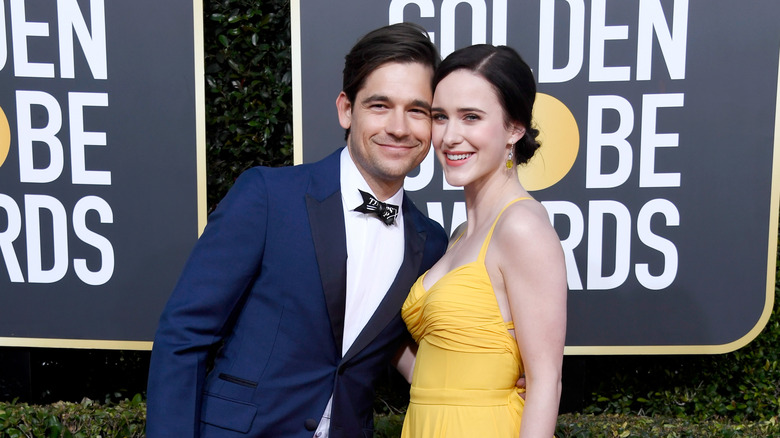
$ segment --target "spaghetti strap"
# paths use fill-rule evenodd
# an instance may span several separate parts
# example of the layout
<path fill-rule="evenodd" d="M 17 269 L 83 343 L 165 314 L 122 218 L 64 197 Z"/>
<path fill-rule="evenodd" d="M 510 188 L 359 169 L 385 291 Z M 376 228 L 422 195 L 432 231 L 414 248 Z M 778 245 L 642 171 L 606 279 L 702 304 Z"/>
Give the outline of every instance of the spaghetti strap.
<path fill-rule="evenodd" d="M 500 211 L 496 217 L 491 227 L 481 248 L 477 261 L 484 263 L 485 258 L 488 246 L 491 240 L 494 229 L 499 219 L 505 210 L 511 205 L 517 202 L 522 200 L 531 199 L 530 197 L 520 197 L 522 198 L 517 198 L 507 203 Z"/>
<path fill-rule="evenodd" d="M 453 240 L 451 244 L 449 244 L 447 249 L 449 250 L 449 249 L 456 244 L 465 233 L 465 231 L 462 231 L 455 240 Z"/>

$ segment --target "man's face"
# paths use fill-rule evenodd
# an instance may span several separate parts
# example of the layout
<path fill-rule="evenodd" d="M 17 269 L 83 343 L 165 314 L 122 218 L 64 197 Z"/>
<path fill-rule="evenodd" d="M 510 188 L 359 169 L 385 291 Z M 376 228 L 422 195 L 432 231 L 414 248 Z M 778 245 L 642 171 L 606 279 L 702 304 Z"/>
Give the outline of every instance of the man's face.
<path fill-rule="evenodd" d="M 404 177 L 424 159 L 430 147 L 431 129 L 430 108 L 432 100 L 431 80 L 434 70 L 420 63 L 397 63 L 392 62 L 383 65 L 375 70 L 367 77 L 354 102 L 350 102 L 344 93 L 340 93 L 337 102 L 340 125 L 351 130 L 347 141 L 349 153 L 361 173 L 377 196 L 385 199 L 393 194 L 402 186 Z"/>

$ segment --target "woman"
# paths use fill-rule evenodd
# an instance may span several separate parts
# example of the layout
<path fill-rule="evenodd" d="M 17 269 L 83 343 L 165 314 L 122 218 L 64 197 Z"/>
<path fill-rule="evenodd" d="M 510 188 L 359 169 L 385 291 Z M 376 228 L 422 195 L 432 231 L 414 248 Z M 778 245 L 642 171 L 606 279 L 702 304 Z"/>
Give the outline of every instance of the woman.
<path fill-rule="evenodd" d="M 402 437 L 417 438 L 446 437 L 553 437 L 561 388 L 561 371 L 565 332 L 567 290 L 564 259 L 560 243 L 543 206 L 531 198 L 518 179 L 515 166 L 528 162 L 538 147 L 531 117 L 536 88 L 530 68 L 512 48 L 477 45 L 455 51 L 442 62 L 434 77 L 432 142 L 449 184 L 463 187 L 468 221 L 456 231 L 445 255 L 412 287 L 401 313 L 419 348 L 415 357 L 411 348 L 399 355 L 398 368 L 409 378 L 413 367 L 410 407 L 407 412 Z M 526 389 L 524 401 L 514 383 L 524 374 Z"/>

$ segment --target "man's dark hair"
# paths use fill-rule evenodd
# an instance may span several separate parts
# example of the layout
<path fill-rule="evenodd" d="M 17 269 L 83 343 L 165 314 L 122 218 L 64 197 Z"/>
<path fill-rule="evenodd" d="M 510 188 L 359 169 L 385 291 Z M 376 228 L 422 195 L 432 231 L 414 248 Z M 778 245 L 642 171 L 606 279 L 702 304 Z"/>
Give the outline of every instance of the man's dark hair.
<path fill-rule="evenodd" d="M 436 48 L 427 35 L 426 31 L 419 25 L 412 23 L 399 23 L 379 28 L 368 33 L 359 40 L 345 57 L 342 89 L 350 103 L 354 104 L 357 93 L 363 86 L 367 77 L 374 71 L 384 65 L 391 62 L 406 63 L 419 63 L 430 67 L 434 71 L 440 62 L 440 57 Z M 345 140 L 350 130 L 346 129 Z"/>

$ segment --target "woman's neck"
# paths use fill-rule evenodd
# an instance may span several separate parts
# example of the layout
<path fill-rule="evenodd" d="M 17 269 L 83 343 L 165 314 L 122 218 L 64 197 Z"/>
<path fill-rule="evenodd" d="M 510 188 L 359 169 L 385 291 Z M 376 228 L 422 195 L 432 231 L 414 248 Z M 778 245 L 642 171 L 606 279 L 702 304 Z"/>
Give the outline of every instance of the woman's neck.
<path fill-rule="evenodd" d="M 472 182 L 464 187 L 468 227 L 467 234 L 482 227 L 485 223 L 492 223 L 498 213 L 508 202 L 519 197 L 529 196 L 528 192 L 523 188 L 514 171 L 505 171 L 501 170 L 488 179 Z"/>

